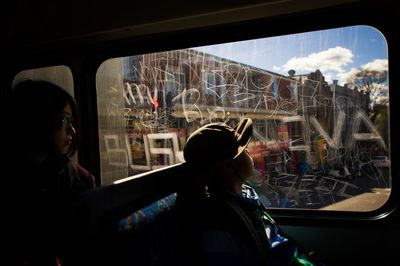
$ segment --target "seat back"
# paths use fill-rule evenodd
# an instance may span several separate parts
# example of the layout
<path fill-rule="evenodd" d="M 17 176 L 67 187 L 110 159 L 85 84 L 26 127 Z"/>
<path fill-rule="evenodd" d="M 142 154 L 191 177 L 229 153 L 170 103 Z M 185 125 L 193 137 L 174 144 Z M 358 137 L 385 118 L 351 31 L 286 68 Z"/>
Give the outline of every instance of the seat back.
<path fill-rule="evenodd" d="M 80 239 L 79 243 L 70 248 L 66 261 L 71 265 L 171 265 L 171 260 L 176 265 L 180 259 L 173 243 L 177 231 L 175 211 L 174 207 L 177 193 L 181 188 L 182 180 L 189 175 L 185 164 L 179 164 L 162 169 L 150 171 L 137 176 L 121 180 L 112 185 L 97 188 L 86 193 L 74 210 L 71 220 L 72 228 L 70 238 L 75 239 Z"/>

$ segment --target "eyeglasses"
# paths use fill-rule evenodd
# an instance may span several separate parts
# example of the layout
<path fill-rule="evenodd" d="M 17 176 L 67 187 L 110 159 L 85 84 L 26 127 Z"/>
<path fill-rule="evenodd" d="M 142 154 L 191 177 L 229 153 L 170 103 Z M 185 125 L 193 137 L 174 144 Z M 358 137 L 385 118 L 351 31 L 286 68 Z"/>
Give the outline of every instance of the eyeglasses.
<path fill-rule="evenodd" d="M 62 123 L 62 130 L 66 131 L 72 127 L 73 127 L 73 125 L 75 121 L 73 117 L 68 116 L 64 116 L 61 121 Z"/>

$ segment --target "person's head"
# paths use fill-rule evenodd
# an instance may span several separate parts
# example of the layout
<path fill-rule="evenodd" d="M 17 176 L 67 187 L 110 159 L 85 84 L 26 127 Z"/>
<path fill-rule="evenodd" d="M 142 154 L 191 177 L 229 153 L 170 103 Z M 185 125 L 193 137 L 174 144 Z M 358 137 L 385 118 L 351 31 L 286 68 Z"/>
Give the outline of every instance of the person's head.
<path fill-rule="evenodd" d="M 76 103 L 70 94 L 60 87 L 52 83 L 45 81 L 40 81 L 26 80 L 19 83 L 12 91 L 9 103 L 9 111 L 8 115 L 11 137 L 15 145 L 27 153 L 52 155 L 65 154 L 70 155 L 74 154 L 77 148 L 77 122 L 78 116 Z"/>
<path fill-rule="evenodd" d="M 204 178 L 203 183 L 211 189 L 229 188 L 233 185 L 241 185 L 247 179 L 253 176 L 253 161 L 246 149 L 252 135 L 252 120 L 248 118 L 241 120 L 236 126 L 231 127 L 223 123 L 212 123 L 201 127 L 190 135 L 184 148 L 184 158 L 189 167 L 198 173 L 202 173 Z"/>

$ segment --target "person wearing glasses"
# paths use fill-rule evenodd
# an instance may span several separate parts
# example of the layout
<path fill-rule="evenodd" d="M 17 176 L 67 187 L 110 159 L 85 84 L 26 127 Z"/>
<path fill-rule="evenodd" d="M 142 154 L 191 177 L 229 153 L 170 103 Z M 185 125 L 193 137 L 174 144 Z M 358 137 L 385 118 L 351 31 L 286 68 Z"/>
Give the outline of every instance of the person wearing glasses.
<path fill-rule="evenodd" d="M 12 91 L 7 104 L 7 109 L 5 119 L 6 125 L 3 129 L 2 136 L 4 144 L 3 162 L 8 174 L 3 176 L 3 184 L 8 190 L 1 196 L 6 196 L 7 223 L 6 232 L 8 236 L 6 246 L 12 250 L 9 254 L 12 261 L 11 265 L 62 265 L 63 245 L 68 245 L 67 241 L 69 226 L 67 217 L 75 202 L 87 191 L 95 187 L 95 179 L 90 173 L 71 158 L 76 153 L 78 142 L 78 113 L 76 104 L 72 96 L 60 87 L 50 82 L 26 80 L 19 83 Z"/>

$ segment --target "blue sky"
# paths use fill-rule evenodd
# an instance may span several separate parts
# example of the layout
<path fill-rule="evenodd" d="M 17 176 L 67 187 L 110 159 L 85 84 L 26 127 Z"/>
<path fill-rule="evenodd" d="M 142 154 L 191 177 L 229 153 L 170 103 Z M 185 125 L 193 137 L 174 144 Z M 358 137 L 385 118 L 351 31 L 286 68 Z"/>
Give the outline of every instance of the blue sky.
<path fill-rule="evenodd" d="M 329 83 L 334 79 L 338 79 L 340 84 L 343 84 L 355 71 L 366 68 L 378 70 L 387 70 L 387 65 L 388 53 L 386 40 L 380 31 L 370 26 L 354 26 L 348 27 L 295 34 L 230 43 L 193 48 L 194 49 L 225 58 L 285 75 L 287 75 L 289 69 L 294 69 L 297 74 L 307 74 L 319 68 Z"/>

